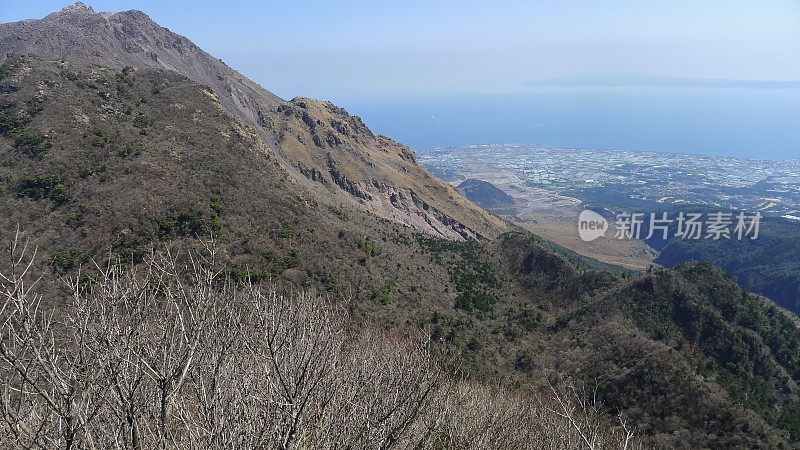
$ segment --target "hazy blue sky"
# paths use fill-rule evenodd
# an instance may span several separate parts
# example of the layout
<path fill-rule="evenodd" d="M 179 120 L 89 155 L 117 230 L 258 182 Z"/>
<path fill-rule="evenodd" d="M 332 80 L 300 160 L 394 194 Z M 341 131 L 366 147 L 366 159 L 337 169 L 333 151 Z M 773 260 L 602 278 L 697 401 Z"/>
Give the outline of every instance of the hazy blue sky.
<path fill-rule="evenodd" d="M 497 93 L 524 90 L 528 81 L 567 76 L 630 73 L 678 77 L 755 80 L 800 80 L 800 0 L 686 0 L 652 1 L 640 0 L 592 1 L 373 1 L 176 1 L 96 0 L 86 2 L 99 11 L 142 9 L 163 25 L 184 35 L 285 98 L 300 94 L 326 97 L 368 93 L 439 92 Z M 1 0 L 0 21 L 38 18 L 71 2 L 63 0 Z"/>
<path fill-rule="evenodd" d="M 94 0 L 86 2 L 98 11 L 143 10 L 159 23 L 192 39 L 195 43 L 284 98 L 302 95 L 332 100 L 364 118 L 369 126 L 416 148 L 486 142 L 517 142 L 563 146 L 606 147 L 774 158 L 800 158 L 800 0 L 685 0 L 453 1 L 205 1 Z M 0 0 L 0 22 L 41 17 L 72 2 L 64 0 Z"/>

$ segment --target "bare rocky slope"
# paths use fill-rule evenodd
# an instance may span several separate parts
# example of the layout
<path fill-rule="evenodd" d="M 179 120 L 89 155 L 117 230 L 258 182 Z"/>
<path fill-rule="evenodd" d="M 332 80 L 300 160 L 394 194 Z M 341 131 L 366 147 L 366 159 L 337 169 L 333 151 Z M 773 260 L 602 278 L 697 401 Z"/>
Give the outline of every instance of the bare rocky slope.
<path fill-rule="evenodd" d="M 0 25 L 0 64 L 11 54 L 34 53 L 48 59 L 64 59 L 80 64 L 120 69 L 126 67 L 172 70 L 202 85 L 209 86 L 227 112 L 253 128 L 291 176 L 334 202 L 345 201 L 361 206 L 372 213 L 434 235 L 463 239 L 479 239 L 495 236 L 505 229 L 505 224 L 468 201 L 455 189 L 433 177 L 416 162 L 412 150 L 384 136 L 376 136 L 357 118 L 327 102 L 301 98 L 286 102 L 202 50 L 186 38 L 158 25 L 142 12 L 98 13 L 81 2 L 38 20 L 28 20 Z"/>

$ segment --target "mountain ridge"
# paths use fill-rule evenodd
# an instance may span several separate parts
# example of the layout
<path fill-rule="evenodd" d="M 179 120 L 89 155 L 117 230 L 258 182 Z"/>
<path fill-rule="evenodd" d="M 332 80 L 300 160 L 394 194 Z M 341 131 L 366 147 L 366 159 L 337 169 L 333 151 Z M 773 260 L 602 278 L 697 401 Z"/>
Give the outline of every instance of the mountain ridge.
<path fill-rule="evenodd" d="M 172 70 L 211 88 L 225 110 L 253 128 L 293 178 L 319 193 L 326 192 L 332 202 L 347 201 L 387 218 L 427 233 L 458 239 L 479 239 L 495 236 L 507 228 L 506 224 L 472 204 L 453 188 L 433 177 L 416 162 L 411 149 L 383 136 L 375 136 L 359 119 L 332 105 L 309 99 L 283 100 L 199 48 L 187 38 L 176 34 L 157 24 L 143 12 L 136 10 L 117 13 L 98 13 L 81 2 L 42 18 L 0 25 L 0 64 L 12 53 L 36 53 L 45 58 L 66 59 L 84 64 L 120 69 L 130 67 Z M 371 163 L 370 159 L 380 153 L 388 165 Z M 344 123 L 360 125 L 343 127 Z"/>

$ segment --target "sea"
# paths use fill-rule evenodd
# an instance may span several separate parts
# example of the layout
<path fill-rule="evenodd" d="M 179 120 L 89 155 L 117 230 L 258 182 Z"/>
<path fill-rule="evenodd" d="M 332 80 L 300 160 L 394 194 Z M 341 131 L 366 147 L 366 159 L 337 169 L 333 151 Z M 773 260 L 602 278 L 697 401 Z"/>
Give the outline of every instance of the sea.
<path fill-rule="evenodd" d="M 445 94 L 347 95 L 331 99 L 351 113 L 360 116 L 373 131 L 386 135 L 417 150 L 470 144 L 503 143 L 537 144 L 557 147 L 622 149 L 780 160 L 800 158 L 800 90 L 796 89 L 617 88 L 585 91 L 551 89 L 529 92 L 501 94 L 451 93 Z"/>

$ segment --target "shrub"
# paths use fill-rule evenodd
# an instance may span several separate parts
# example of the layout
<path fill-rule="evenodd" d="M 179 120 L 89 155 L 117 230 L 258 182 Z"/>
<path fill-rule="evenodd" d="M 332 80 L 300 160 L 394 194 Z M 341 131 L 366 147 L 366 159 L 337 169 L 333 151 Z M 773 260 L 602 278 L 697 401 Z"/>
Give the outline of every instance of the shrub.
<path fill-rule="evenodd" d="M 110 139 L 106 134 L 106 133 L 101 130 L 96 130 L 93 134 L 90 139 L 90 144 L 92 147 L 103 148 L 109 143 Z"/>
<path fill-rule="evenodd" d="M 348 221 L 349 217 L 347 211 L 343 209 L 336 208 L 334 211 L 336 215 L 340 220 L 344 221 Z"/>
<path fill-rule="evenodd" d="M 87 253 L 74 249 L 56 251 L 53 255 L 52 263 L 58 272 L 63 274 L 87 261 L 88 257 Z"/>
<path fill-rule="evenodd" d="M 141 147 L 135 144 L 129 143 L 125 145 L 126 146 L 117 152 L 118 156 L 122 157 L 139 156 L 142 151 Z"/>
<path fill-rule="evenodd" d="M 139 112 L 135 117 L 133 122 L 134 126 L 143 130 L 147 128 L 152 125 L 153 121 L 147 116 Z"/>
<path fill-rule="evenodd" d="M 59 204 L 67 202 L 70 198 L 70 193 L 68 187 L 62 183 L 60 177 L 53 175 L 40 175 L 38 176 L 24 178 L 16 184 L 15 189 L 17 196 L 22 197 L 27 197 L 36 200 L 49 199 Z"/>
<path fill-rule="evenodd" d="M 368 236 L 366 236 L 362 244 L 362 247 L 367 257 L 375 257 L 381 254 L 382 251 L 379 245 Z"/>
<path fill-rule="evenodd" d="M 28 122 L 28 120 L 15 114 L 12 110 L 13 104 L 8 104 L 0 106 L 0 135 L 7 136 L 12 136 L 23 128 Z"/>
<path fill-rule="evenodd" d="M 19 151 L 31 157 L 40 157 L 52 147 L 52 144 L 49 138 L 39 133 L 30 133 L 25 130 L 19 130 L 15 133 L 13 146 Z"/>
<path fill-rule="evenodd" d="M 171 215 L 165 218 L 158 220 L 159 234 L 162 239 L 178 236 L 187 236 L 194 237 L 208 234 L 211 230 L 211 223 L 207 221 L 202 212 L 194 210 L 189 210 L 175 215 Z"/>
<path fill-rule="evenodd" d="M 417 241 L 421 248 L 430 253 L 434 262 L 444 263 L 446 258 L 450 259 L 450 277 L 458 293 L 454 306 L 462 310 L 484 312 L 490 310 L 497 300 L 497 295 L 492 291 L 500 285 L 491 263 L 479 256 L 479 244 L 472 242 L 461 242 L 429 237 L 421 234 L 416 234 Z"/>
<path fill-rule="evenodd" d="M 83 224 L 83 218 L 84 214 L 82 209 L 81 209 L 67 213 L 66 218 L 66 224 L 71 228 L 76 228 Z"/>
<path fill-rule="evenodd" d="M 30 156 L 37 157 L 43 154 L 52 147 L 52 145 L 49 138 L 39 133 L 29 131 L 24 128 L 30 123 L 30 116 L 34 115 L 41 111 L 43 107 L 42 101 L 38 99 L 28 100 L 28 116 L 21 115 L 14 112 L 15 103 L 5 103 L 0 106 L 0 135 L 8 137 L 13 139 L 13 146 L 18 150 Z"/>
<path fill-rule="evenodd" d="M 27 111 L 28 115 L 32 117 L 36 115 L 44 110 L 44 101 L 39 96 L 28 99 L 26 102 L 27 106 Z"/>
<path fill-rule="evenodd" d="M 284 224 L 280 230 L 278 235 L 282 238 L 287 239 L 292 237 L 295 233 L 294 227 L 292 225 L 288 224 Z"/>

